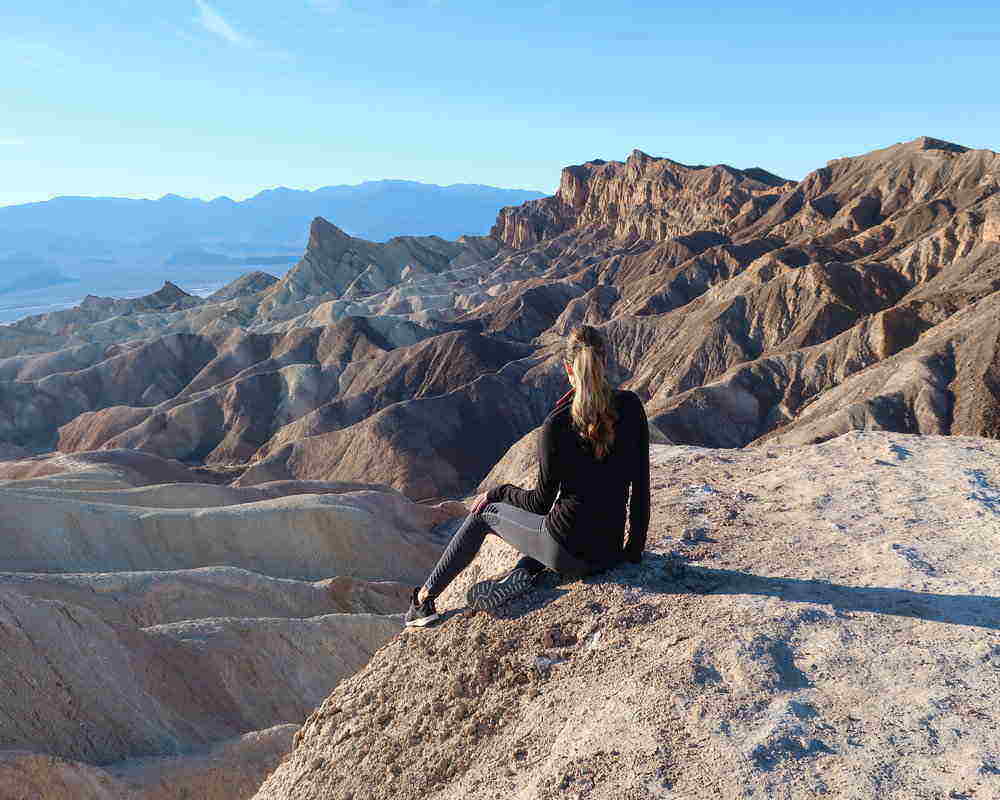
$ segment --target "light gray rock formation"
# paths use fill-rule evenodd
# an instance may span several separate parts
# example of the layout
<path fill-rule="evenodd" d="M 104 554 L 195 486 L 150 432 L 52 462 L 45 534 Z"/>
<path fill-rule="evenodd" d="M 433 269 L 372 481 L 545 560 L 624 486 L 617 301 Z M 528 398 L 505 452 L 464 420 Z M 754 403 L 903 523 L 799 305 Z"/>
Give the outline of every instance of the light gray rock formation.
<path fill-rule="evenodd" d="M 400 613 L 406 610 L 409 597 L 407 584 L 391 581 L 371 581 L 343 576 L 313 582 L 276 578 L 234 567 L 217 566 L 163 571 L 96 573 L 0 573 L 0 588 L 37 600 L 54 600 L 88 609 L 109 624 L 143 627 L 217 616 L 252 618 L 305 618 L 340 612 Z"/>
<path fill-rule="evenodd" d="M 301 495 L 238 505 L 209 508 L 149 509 L 63 499 L 22 492 L 8 486 L 0 490 L 0 528 L 5 532 L 0 568 L 7 571 L 119 571 L 179 569 L 225 564 L 259 571 L 278 577 L 317 579 L 336 574 L 419 581 L 433 564 L 440 543 L 431 531 L 442 515 L 429 507 L 415 505 L 401 496 L 370 491 L 325 495 Z"/>
<path fill-rule="evenodd" d="M 243 800 L 276 765 L 302 719 L 344 677 L 358 669 L 401 628 L 401 613 L 408 604 L 411 583 L 360 578 L 369 570 L 415 580 L 430 567 L 445 542 L 437 527 L 465 509 L 457 503 L 417 506 L 395 491 L 375 491 L 370 486 L 289 482 L 245 489 L 194 483 L 148 484 L 151 477 L 183 467 L 146 454 L 103 451 L 19 462 L 32 477 L 5 480 L 0 487 L 0 559 L 15 570 L 36 557 L 44 572 L 0 572 L 0 799 L 71 797 L 95 800 L 179 800 L 186 797 Z M 304 582 L 226 565 L 174 569 L 179 558 L 213 564 L 240 562 L 274 573 L 306 572 L 323 579 Z M 125 562 L 156 567 L 149 571 L 121 570 Z M 214 513 L 236 512 L 220 526 L 210 520 Z M 100 572 L 71 572 L 83 563 Z M 383 544 L 396 554 L 379 553 Z"/>
<path fill-rule="evenodd" d="M 31 599 L 5 588 L 0 595 L 0 615 L 6 640 L 2 655 L 3 714 L 0 718 L 0 749 L 25 749 L 101 765 L 133 757 L 191 752 L 242 733 L 300 720 L 341 678 L 365 664 L 372 652 L 399 630 L 401 618 L 366 614 L 333 614 L 304 619 L 255 619 L 220 617 L 142 628 L 107 623 L 86 608 L 52 600 Z"/>
<path fill-rule="evenodd" d="M 992 556 L 1000 510 L 1000 444 L 990 439 L 852 432 L 817 446 L 715 450 L 686 446 L 653 446 L 653 514 L 644 563 L 561 585 L 551 578 L 495 615 L 464 613 L 464 591 L 472 581 L 510 565 L 516 554 L 492 537 L 477 560 L 438 601 L 446 621 L 433 631 L 410 630 L 379 651 L 365 669 L 342 683 L 306 721 L 292 751 L 255 795 L 256 800 L 308 800 L 336 794 L 380 798 L 639 797 L 876 797 L 898 800 L 926 797 L 991 796 L 1000 790 L 997 665 L 1000 661 L 1000 583 Z M 393 690 L 403 678 L 413 689 L 402 696 Z"/>

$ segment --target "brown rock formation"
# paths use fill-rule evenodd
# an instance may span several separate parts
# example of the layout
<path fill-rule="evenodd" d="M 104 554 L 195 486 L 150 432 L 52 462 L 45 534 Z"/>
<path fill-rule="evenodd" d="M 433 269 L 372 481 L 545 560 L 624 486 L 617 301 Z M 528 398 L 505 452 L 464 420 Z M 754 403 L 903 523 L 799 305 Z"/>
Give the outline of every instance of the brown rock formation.
<path fill-rule="evenodd" d="M 950 372 L 948 352 L 905 351 L 964 309 L 983 303 L 1000 288 L 994 261 L 1000 244 L 998 155 L 924 138 L 853 158 L 838 159 L 793 185 L 759 169 L 689 166 L 635 152 L 624 162 L 594 162 L 566 169 L 557 195 L 500 212 L 494 239 L 402 237 L 383 244 L 353 239 L 325 220 L 315 220 L 307 254 L 284 279 L 267 288 L 176 311 L 166 295 L 129 314 L 75 327 L 72 336 L 94 342 L 50 354 L 0 360 L 7 442 L 37 447 L 49 441 L 37 420 L 64 422 L 59 447 L 67 451 L 108 447 L 139 449 L 219 469 L 246 485 L 277 479 L 380 481 L 419 497 L 469 491 L 505 449 L 538 424 L 565 385 L 558 362 L 561 337 L 582 321 L 604 326 L 616 356 L 614 377 L 646 398 L 657 423 L 672 440 L 741 446 L 777 430 L 790 436 L 800 417 L 813 439 L 856 425 L 951 431 L 958 411 L 961 431 L 989 433 L 997 395 L 989 368 Z M 886 381 L 861 381 L 858 374 L 892 357 L 921 361 L 933 389 L 907 388 L 894 412 L 857 411 L 868 399 L 883 409 Z M 205 350 L 195 374 L 162 376 L 161 343 L 187 337 Z M 977 358 L 991 359 L 988 336 L 941 329 L 944 350 L 975 339 Z M 825 433 L 804 416 L 810 407 L 828 412 Z M 462 430 L 486 431 L 486 420 L 503 421 L 473 445 Z M 831 394 L 827 405 L 817 403 L 851 377 L 857 393 Z M 504 389 L 469 388 L 494 372 Z M 914 412 L 917 395 L 935 398 L 932 411 Z M 138 368 L 138 362 L 154 365 L 156 382 Z M 480 461 L 460 455 L 466 449 L 485 453 Z M 133 338 L 168 329 L 172 337 Z"/>
<path fill-rule="evenodd" d="M 186 797 L 196 797 L 200 800 L 232 800 L 249 796 L 288 750 L 298 725 L 286 724 L 242 735 L 213 746 L 204 751 L 187 755 L 138 758 L 102 767 L 28 751 L 7 751 L 0 753 L 0 800 L 52 800 L 57 797 L 75 800 L 174 800 Z"/>
<path fill-rule="evenodd" d="M 537 414 L 520 383 L 502 373 L 485 375 L 447 394 L 396 403 L 349 427 L 324 434 L 311 436 L 286 445 L 249 468 L 235 484 L 247 486 L 266 481 L 308 477 L 314 479 L 356 479 L 360 474 L 395 487 L 414 500 L 461 495 L 474 486 L 476 476 L 484 474 L 529 425 Z"/>
<path fill-rule="evenodd" d="M 563 169 L 557 195 L 501 210 L 491 235 L 510 247 L 524 248 L 574 227 L 607 228 L 615 238 L 660 241 L 699 230 L 721 229 L 761 196 L 776 199 L 779 191 L 792 184 L 759 168 L 742 171 L 723 165 L 709 167 L 684 165 L 664 158 L 655 158 L 635 149 L 624 163 L 597 160 Z"/>
<path fill-rule="evenodd" d="M 29 749 L 71 759 L 100 764 L 146 755 L 183 753 L 238 734 L 301 719 L 342 676 L 358 669 L 378 646 L 399 630 L 399 621 L 377 615 L 337 614 L 305 619 L 254 619 L 220 618 L 163 625 L 145 629 L 110 626 L 88 610 L 56 601 L 37 601 L 6 590 L 0 596 L 0 613 L 9 642 L 3 651 L 4 716 L 0 722 L 0 742 L 6 748 Z M 313 661 L 313 670 L 284 671 L 296 646 Z"/>
<path fill-rule="evenodd" d="M 339 393 L 335 400 L 281 428 L 256 452 L 256 459 L 263 460 L 287 446 L 304 439 L 349 427 L 395 403 L 446 394 L 456 390 L 484 374 L 497 371 L 511 361 L 530 355 L 532 349 L 469 332 L 453 332 L 432 337 L 412 346 L 394 349 L 382 355 L 355 361 L 346 367 L 339 380 Z M 321 473 L 303 473 L 302 477 L 318 477 Z"/>
<path fill-rule="evenodd" d="M 203 337 L 186 334 L 178 334 L 160 338 L 119 352 L 111 351 L 106 358 L 91 366 L 70 371 L 54 371 L 32 380 L 18 380 L 0 384 L 0 437 L 13 443 L 36 445 L 52 445 L 56 428 L 85 412 L 113 405 L 138 405 L 153 404 L 175 396 L 215 354 L 215 347 Z M 54 368 L 39 367 L 43 373 Z M 31 372 L 31 364 L 22 368 Z"/>
<path fill-rule="evenodd" d="M 41 331 L 61 336 L 70 336 L 76 331 L 92 324 L 116 316 L 138 314 L 151 311 L 168 312 L 191 308 L 202 304 L 202 300 L 185 292 L 170 281 L 166 281 L 161 289 L 151 294 L 129 299 L 106 298 L 89 295 L 76 308 L 27 317 L 13 324 L 12 329 L 26 331 Z"/>

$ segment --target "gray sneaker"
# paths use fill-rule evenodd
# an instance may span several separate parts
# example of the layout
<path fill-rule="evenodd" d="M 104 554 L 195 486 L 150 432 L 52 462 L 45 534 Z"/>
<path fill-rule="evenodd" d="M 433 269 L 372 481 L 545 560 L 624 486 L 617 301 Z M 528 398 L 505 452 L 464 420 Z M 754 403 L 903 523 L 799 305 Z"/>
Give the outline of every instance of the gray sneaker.
<path fill-rule="evenodd" d="M 470 607 L 480 611 L 492 610 L 500 606 L 516 596 L 524 593 L 532 587 L 535 577 L 527 569 L 518 567 L 511 570 L 504 575 L 482 581 L 473 585 L 467 592 L 467 602 Z"/>

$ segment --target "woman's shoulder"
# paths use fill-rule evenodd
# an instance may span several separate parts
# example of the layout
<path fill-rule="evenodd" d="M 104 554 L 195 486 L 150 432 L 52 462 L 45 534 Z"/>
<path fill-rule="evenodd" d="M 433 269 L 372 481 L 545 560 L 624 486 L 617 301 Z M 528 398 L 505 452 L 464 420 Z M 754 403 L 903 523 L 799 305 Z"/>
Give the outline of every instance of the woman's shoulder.
<path fill-rule="evenodd" d="M 623 406 L 633 406 L 637 405 L 642 407 L 643 403 L 638 394 L 631 390 L 625 389 L 616 389 L 615 394 L 617 401 Z"/>

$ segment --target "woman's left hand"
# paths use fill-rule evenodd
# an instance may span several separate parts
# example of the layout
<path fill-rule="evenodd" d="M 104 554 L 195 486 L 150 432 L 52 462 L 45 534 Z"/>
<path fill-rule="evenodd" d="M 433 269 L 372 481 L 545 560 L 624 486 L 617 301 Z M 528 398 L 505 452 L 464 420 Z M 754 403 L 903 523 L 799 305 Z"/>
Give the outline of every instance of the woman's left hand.
<path fill-rule="evenodd" d="M 484 492 L 483 494 L 479 495 L 473 505 L 470 513 L 475 514 L 480 512 L 487 504 L 487 493 Z"/>

